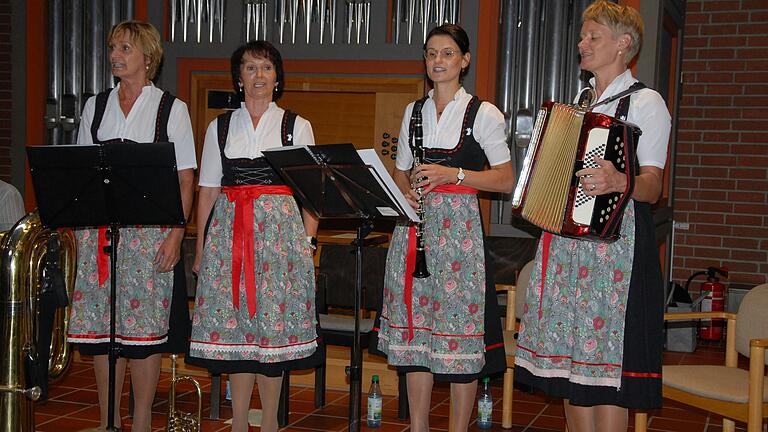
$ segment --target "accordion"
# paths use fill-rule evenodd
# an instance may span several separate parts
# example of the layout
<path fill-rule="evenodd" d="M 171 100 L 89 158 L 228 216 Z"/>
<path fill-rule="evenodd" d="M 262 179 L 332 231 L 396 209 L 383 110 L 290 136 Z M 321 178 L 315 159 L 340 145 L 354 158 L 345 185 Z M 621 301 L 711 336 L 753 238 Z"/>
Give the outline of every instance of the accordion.
<path fill-rule="evenodd" d="M 641 132 L 637 126 L 603 114 L 590 112 L 578 107 L 560 103 L 548 102 L 543 105 L 538 114 L 518 181 L 512 197 L 512 211 L 530 222 L 546 231 L 563 236 L 589 240 L 614 241 L 618 239 L 624 210 L 632 195 L 637 168 L 635 151 Z M 627 177 L 627 189 L 620 193 L 612 193 L 591 197 L 586 195 L 575 173 L 583 168 L 598 168 L 594 161 L 595 156 L 612 162 L 617 170 Z"/>

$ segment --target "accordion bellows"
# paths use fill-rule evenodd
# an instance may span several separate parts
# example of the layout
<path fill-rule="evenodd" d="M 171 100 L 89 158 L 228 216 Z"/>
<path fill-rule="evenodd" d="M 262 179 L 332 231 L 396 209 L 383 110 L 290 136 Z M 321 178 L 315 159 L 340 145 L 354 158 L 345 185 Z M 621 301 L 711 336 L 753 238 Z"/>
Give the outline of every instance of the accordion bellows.
<path fill-rule="evenodd" d="M 589 112 L 571 105 L 549 102 L 539 110 L 519 179 L 512 197 L 512 210 L 533 224 L 547 231 L 560 235 L 590 240 L 613 241 L 619 237 L 622 216 L 632 194 L 637 167 L 635 151 L 641 131 L 635 126 L 604 114 Z M 583 168 L 598 167 L 594 162 L 595 155 L 613 163 L 617 170 L 627 177 L 627 189 L 622 192 L 590 197 L 584 193 L 575 173 Z"/>

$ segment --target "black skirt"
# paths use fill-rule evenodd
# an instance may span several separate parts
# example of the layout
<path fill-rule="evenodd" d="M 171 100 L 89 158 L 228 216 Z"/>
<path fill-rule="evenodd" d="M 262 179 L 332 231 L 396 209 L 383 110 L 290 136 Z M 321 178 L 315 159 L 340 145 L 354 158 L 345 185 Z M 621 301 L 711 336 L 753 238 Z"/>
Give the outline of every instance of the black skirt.
<path fill-rule="evenodd" d="M 633 264 L 627 303 L 621 385 L 619 389 L 606 386 L 589 386 L 574 383 L 565 378 L 546 378 L 532 375 L 526 368 L 518 367 L 515 371 L 515 380 L 541 390 L 548 395 L 568 399 L 571 404 L 580 406 L 613 405 L 636 409 L 656 409 L 662 407 L 662 387 L 661 372 L 662 368 L 664 292 L 658 251 L 655 239 L 654 224 L 649 204 L 635 202 L 635 240 Z"/>
<path fill-rule="evenodd" d="M 128 345 L 117 343 L 120 357 L 131 359 L 143 359 L 158 353 L 169 353 L 182 354 L 187 351 L 191 329 L 191 322 L 187 300 L 186 277 L 184 262 L 181 258 L 174 268 L 173 285 L 169 323 L 168 338 L 165 343 L 153 345 Z M 108 355 L 109 343 L 99 343 L 97 344 L 76 344 L 79 352 L 83 355 Z"/>

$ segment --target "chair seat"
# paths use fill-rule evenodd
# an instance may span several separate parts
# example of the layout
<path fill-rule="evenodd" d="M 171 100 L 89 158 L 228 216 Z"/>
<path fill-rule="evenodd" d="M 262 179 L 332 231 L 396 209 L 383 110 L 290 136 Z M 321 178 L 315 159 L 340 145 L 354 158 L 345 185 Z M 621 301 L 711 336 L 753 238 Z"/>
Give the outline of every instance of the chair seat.
<path fill-rule="evenodd" d="M 503 336 L 506 356 L 514 356 L 516 352 L 516 346 L 515 331 L 508 331 L 503 331 Z"/>
<path fill-rule="evenodd" d="M 319 314 L 320 328 L 324 330 L 328 330 L 352 332 L 354 331 L 354 317 L 334 314 Z M 368 333 L 373 329 L 374 319 L 365 318 L 360 320 L 360 333 Z"/>
<path fill-rule="evenodd" d="M 722 366 L 698 365 L 676 365 L 672 366 L 663 366 L 662 379 L 664 385 L 699 396 L 723 401 L 746 404 L 748 401 L 749 371 L 741 369 Z M 768 403 L 768 376 L 764 380 L 764 388 L 763 401 Z"/>

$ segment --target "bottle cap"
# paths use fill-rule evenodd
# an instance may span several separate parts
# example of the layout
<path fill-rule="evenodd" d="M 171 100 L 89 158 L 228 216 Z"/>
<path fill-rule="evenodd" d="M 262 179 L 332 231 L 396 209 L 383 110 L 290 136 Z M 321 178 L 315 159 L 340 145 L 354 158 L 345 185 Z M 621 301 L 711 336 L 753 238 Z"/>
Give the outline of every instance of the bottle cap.
<path fill-rule="evenodd" d="M 482 377 L 482 382 L 485 383 L 489 383 L 490 379 L 489 377 L 484 377 L 483 379 Z"/>
<path fill-rule="evenodd" d="M 372 378 L 372 382 L 379 382 L 379 376 L 377 375 L 373 375 Z"/>

